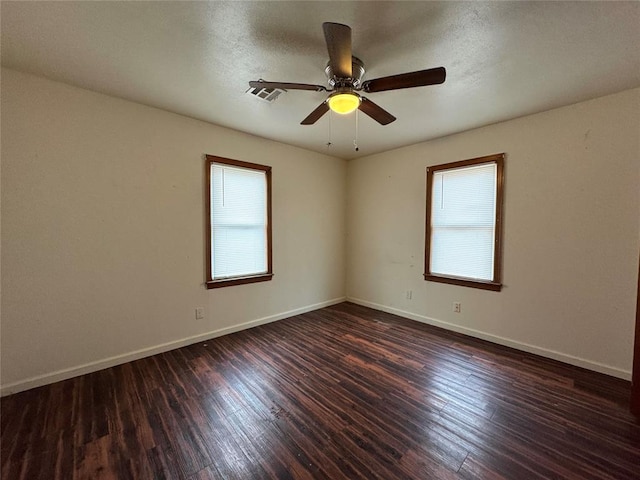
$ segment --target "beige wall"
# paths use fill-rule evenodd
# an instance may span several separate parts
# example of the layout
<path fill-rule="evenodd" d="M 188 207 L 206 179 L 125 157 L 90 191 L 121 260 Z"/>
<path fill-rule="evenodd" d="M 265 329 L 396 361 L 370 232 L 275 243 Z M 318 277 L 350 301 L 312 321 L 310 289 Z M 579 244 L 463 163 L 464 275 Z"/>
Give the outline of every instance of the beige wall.
<path fill-rule="evenodd" d="M 2 69 L 1 379 L 3 395 L 340 301 L 346 293 L 352 301 L 626 378 L 630 378 L 640 227 L 640 88 L 630 91 L 349 162 L 291 147 L 143 106 L 9 70 Z M 497 293 L 423 281 L 425 166 L 500 152 L 507 153 L 503 292 Z M 208 291 L 204 289 L 204 192 L 202 155 L 207 153 L 273 165 L 274 209 L 274 281 Z M 194 308 L 205 306 L 206 320 L 194 320 Z M 462 314 L 452 313 L 453 301 L 462 301 Z"/>
<path fill-rule="evenodd" d="M 347 296 L 354 301 L 402 315 L 625 378 L 630 378 L 640 233 L 640 88 L 606 97 L 349 162 L 347 192 Z M 499 293 L 423 281 L 425 201 L 425 166 L 501 152 L 506 152 L 503 291 Z M 462 301 L 462 314 L 452 313 L 453 301 Z M 412 290 L 412 300 L 406 298 L 406 290 Z"/>
<path fill-rule="evenodd" d="M 344 299 L 345 190 L 346 162 L 154 109 L 9 70 L 2 70 L 2 266 L 1 383 L 5 394 L 121 362 L 264 321 L 277 319 Z M 273 167 L 274 275 L 273 281 L 207 291 L 204 287 L 204 153 L 267 164 Z M 206 308 L 205 320 L 195 320 L 194 309 L 201 306 Z"/>

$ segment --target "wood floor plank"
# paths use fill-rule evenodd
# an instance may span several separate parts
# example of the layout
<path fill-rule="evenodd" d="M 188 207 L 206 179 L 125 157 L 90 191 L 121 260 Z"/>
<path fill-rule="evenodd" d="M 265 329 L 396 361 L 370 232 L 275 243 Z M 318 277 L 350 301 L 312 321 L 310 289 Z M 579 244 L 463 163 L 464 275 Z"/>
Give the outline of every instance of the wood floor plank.
<path fill-rule="evenodd" d="M 1 399 L 0 480 L 133 479 L 297 479 L 497 479 L 640 479 L 640 422 L 626 410 L 630 383 L 350 303 L 343 303 Z"/>

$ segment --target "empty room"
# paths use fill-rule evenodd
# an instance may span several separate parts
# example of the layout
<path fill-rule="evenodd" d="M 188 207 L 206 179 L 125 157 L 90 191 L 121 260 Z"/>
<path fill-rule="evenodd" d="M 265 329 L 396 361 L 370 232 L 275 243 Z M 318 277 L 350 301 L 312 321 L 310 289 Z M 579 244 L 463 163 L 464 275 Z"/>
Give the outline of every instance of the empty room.
<path fill-rule="evenodd" d="M 130 1 L 4 1 L 0 2 L 1 61 L 0 480 L 103 479 L 640 479 L 640 2 Z"/>

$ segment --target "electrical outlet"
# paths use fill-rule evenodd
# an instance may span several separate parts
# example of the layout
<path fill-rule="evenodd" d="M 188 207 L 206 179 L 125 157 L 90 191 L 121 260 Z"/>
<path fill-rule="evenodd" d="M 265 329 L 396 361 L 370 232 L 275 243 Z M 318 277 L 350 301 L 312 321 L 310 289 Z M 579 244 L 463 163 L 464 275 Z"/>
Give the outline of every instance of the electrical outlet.
<path fill-rule="evenodd" d="M 195 318 L 198 320 L 204 319 L 204 309 L 203 307 L 199 307 L 195 309 Z"/>
<path fill-rule="evenodd" d="M 457 313 L 461 313 L 461 302 L 453 302 L 453 312 Z"/>
<path fill-rule="evenodd" d="M 412 298 L 412 290 L 407 290 L 406 293 L 406 299 L 411 300 Z"/>

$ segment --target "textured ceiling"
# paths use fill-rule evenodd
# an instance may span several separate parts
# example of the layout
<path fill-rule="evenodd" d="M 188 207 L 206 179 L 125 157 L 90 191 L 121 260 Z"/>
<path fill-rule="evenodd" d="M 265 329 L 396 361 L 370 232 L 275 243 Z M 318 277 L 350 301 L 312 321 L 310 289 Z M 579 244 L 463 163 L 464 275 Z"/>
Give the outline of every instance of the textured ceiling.
<path fill-rule="evenodd" d="M 344 158 L 354 158 L 418 142 L 640 86 L 640 2 L 136 2 L 1 2 L 1 51 L 2 65 L 312 150 Z M 289 91 L 270 104 L 247 95 L 248 81 L 259 79 L 327 85 L 324 70 L 328 57 L 321 25 L 326 21 L 349 24 L 353 30 L 353 54 L 365 62 L 367 79 L 440 66 L 447 68 L 447 80 L 443 85 L 369 94 L 369 98 L 399 118 L 396 122 L 383 127 L 361 113 L 358 118 L 358 153 L 354 148 L 356 116 L 326 115 L 313 126 L 300 126 L 300 121 L 327 97 L 325 92 Z"/>

